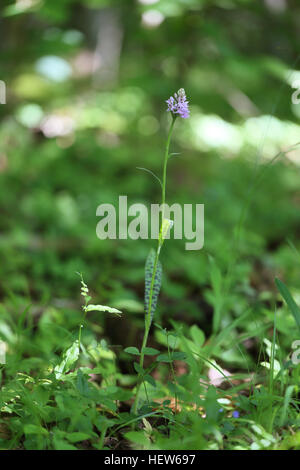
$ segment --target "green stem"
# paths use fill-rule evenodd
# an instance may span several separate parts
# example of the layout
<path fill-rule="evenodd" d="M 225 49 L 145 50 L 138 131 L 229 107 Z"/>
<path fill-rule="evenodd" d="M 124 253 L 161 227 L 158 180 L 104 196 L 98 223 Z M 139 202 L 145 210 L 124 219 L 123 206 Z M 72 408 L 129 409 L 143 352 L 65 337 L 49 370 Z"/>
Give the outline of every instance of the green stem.
<path fill-rule="evenodd" d="M 82 323 L 81 321 L 79 326 L 78 341 L 78 348 L 79 354 L 80 356 L 81 339 L 81 334 L 83 326 L 87 313 L 86 309 L 87 305 L 87 303 L 85 300 L 84 316 L 83 314 Z M 78 358 L 79 360 L 79 357 Z"/>
<path fill-rule="evenodd" d="M 143 369 L 144 361 L 144 348 L 146 348 L 151 325 L 151 316 L 152 302 L 153 290 L 156 274 L 159 257 L 161 241 L 159 236 L 158 242 L 154 264 L 151 281 L 148 311 L 146 315 L 145 322 L 145 328 L 140 358 L 139 365 L 141 369 Z M 163 166 L 162 196 L 162 205 L 166 204 L 165 203 L 166 186 L 167 168 L 167 164 L 169 156 L 169 149 L 173 130 L 176 118 L 176 115 L 172 115 L 172 120 L 168 134 L 167 139 L 165 152 Z M 135 401 L 133 407 L 133 413 L 137 415 L 137 411 L 139 395 L 140 390 L 143 380 L 139 372 L 138 379 Z M 164 217 L 164 205 L 162 211 L 162 215 L 161 228 Z"/>
<path fill-rule="evenodd" d="M 86 312 L 83 317 L 82 323 L 81 321 L 79 327 L 78 340 L 78 344 L 79 350 L 80 352 L 81 338 L 81 332 L 83 327 L 83 323 L 85 318 Z"/>
<path fill-rule="evenodd" d="M 178 405 L 177 392 L 176 390 L 177 384 L 175 372 L 173 364 L 173 362 L 171 359 L 170 349 L 169 342 L 169 337 L 167 333 L 167 343 L 168 355 L 170 362 L 170 364 L 171 372 L 174 384 L 175 390 L 174 397 L 175 395 L 175 413 L 176 413 L 178 409 Z"/>
<path fill-rule="evenodd" d="M 163 171 L 163 175 L 162 194 L 162 204 L 166 203 L 165 202 L 166 185 L 167 165 L 168 160 L 169 156 L 169 150 L 171 138 L 174 126 L 176 119 L 176 115 L 172 115 L 172 120 L 169 131 L 167 139 L 165 154 L 164 158 Z"/>

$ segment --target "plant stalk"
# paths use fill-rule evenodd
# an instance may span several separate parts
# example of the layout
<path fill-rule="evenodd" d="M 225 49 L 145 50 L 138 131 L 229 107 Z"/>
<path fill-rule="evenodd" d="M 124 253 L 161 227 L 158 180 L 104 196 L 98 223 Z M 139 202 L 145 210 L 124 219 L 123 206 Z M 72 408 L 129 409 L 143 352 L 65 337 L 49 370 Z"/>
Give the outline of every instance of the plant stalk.
<path fill-rule="evenodd" d="M 144 361 L 144 348 L 146 348 L 151 325 L 151 318 L 152 302 L 153 290 L 156 274 L 160 251 L 161 245 L 161 240 L 159 235 L 154 264 L 151 281 L 148 310 L 145 319 L 145 328 L 140 358 L 139 365 L 141 369 L 143 369 Z M 164 209 L 166 189 L 167 168 L 167 164 L 169 156 L 169 149 L 173 130 L 176 118 L 176 115 L 172 114 L 172 119 L 167 138 L 163 166 L 162 196 L 162 211 L 161 230 L 164 217 Z M 140 390 L 143 380 L 140 371 L 138 375 L 138 380 L 135 401 L 133 407 L 133 413 L 137 415 L 137 411 L 139 395 Z"/>

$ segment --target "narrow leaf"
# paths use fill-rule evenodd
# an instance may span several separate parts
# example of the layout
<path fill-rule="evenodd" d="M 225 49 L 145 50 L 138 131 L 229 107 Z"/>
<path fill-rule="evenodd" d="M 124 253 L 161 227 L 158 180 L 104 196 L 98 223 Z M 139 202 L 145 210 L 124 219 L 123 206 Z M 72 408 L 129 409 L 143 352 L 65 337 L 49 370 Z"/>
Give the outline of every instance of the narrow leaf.
<path fill-rule="evenodd" d="M 146 347 L 144 348 L 143 349 L 143 353 L 146 355 L 152 356 L 160 354 L 160 351 L 156 349 L 150 347 Z"/>
<path fill-rule="evenodd" d="M 139 350 L 135 347 L 128 347 L 123 351 L 129 354 L 136 355 L 140 355 L 140 354 Z"/>
<path fill-rule="evenodd" d="M 90 395 L 90 391 L 88 382 L 83 373 L 80 368 L 79 370 L 78 368 L 77 372 L 76 387 L 79 392 L 82 396 L 88 397 Z"/>
<path fill-rule="evenodd" d="M 294 317 L 299 329 L 300 329 L 300 310 L 289 291 L 285 284 L 279 279 L 275 277 L 275 282 L 278 289 L 288 306 L 290 310 Z"/>
<path fill-rule="evenodd" d="M 152 175 L 159 183 L 162 188 L 162 183 L 160 179 L 155 173 L 150 170 L 146 168 L 140 167 L 136 167 L 137 169 L 145 171 Z"/>
<path fill-rule="evenodd" d="M 154 387 L 156 387 L 156 383 L 154 379 L 151 375 L 147 374 L 146 376 L 145 374 L 144 380 Z"/>
<path fill-rule="evenodd" d="M 106 306 L 101 305 L 97 305 L 89 304 L 85 309 L 86 312 L 94 311 L 107 312 L 117 314 L 119 317 L 122 312 L 120 310 Z"/>
<path fill-rule="evenodd" d="M 153 271 L 154 273 L 155 256 L 156 258 L 155 251 L 152 249 L 149 254 L 146 261 L 145 270 L 145 302 L 144 306 L 145 310 L 145 314 L 147 315 L 150 309 L 150 316 L 152 321 L 154 313 L 156 309 L 159 292 L 160 292 L 162 276 L 162 267 L 159 259 L 156 266 L 156 271 L 152 288 L 151 290 Z"/>
<path fill-rule="evenodd" d="M 169 159 L 173 156 L 177 157 L 181 155 L 182 154 L 178 153 L 172 152 L 174 153 L 170 153 L 168 156 L 168 160 Z"/>

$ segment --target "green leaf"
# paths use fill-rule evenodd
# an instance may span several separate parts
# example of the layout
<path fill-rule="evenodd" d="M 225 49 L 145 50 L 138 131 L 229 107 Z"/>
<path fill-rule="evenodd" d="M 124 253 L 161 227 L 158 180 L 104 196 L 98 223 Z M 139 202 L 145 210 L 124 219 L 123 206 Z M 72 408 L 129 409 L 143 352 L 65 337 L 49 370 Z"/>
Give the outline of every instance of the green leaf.
<path fill-rule="evenodd" d="M 173 361 L 174 360 L 185 360 L 187 356 L 186 355 L 184 352 L 174 352 L 170 355 Z"/>
<path fill-rule="evenodd" d="M 159 292 L 160 292 L 162 276 L 162 267 L 160 261 L 157 262 L 156 271 L 154 279 L 153 287 L 151 290 L 152 280 L 152 276 L 153 274 L 156 255 L 154 250 L 152 249 L 149 254 L 146 261 L 145 270 L 145 302 L 144 306 L 145 310 L 145 314 L 147 315 L 150 308 L 150 317 L 152 322 L 154 313 L 156 309 Z"/>
<path fill-rule="evenodd" d="M 23 429 L 25 434 L 32 434 L 43 435 L 47 436 L 49 434 L 47 430 L 41 426 L 36 425 L 32 424 L 25 424 Z"/>
<path fill-rule="evenodd" d="M 162 362 L 171 363 L 172 361 L 172 357 L 167 354 L 162 354 L 158 356 L 157 359 L 158 362 Z"/>
<path fill-rule="evenodd" d="M 139 445 L 144 446 L 148 446 L 149 444 L 149 442 L 145 436 L 143 432 L 130 431 L 125 434 L 125 438 Z"/>
<path fill-rule="evenodd" d="M 71 367 L 77 360 L 79 356 L 79 344 L 77 339 L 72 345 L 71 347 L 67 349 L 63 355 L 63 359 L 61 363 L 55 367 L 54 371 L 57 379 L 61 379 L 63 374 L 64 374 L 70 371 Z"/>
<path fill-rule="evenodd" d="M 67 443 L 67 442 L 62 439 L 53 438 L 54 446 L 55 450 L 77 450 L 77 448 L 76 447 L 72 445 Z"/>
<path fill-rule="evenodd" d="M 86 312 L 94 311 L 107 312 L 111 313 L 116 314 L 119 316 L 122 316 L 120 315 L 122 312 L 120 310 L 106 306 L 100 305 L 95 305 L 91 304 L 84 308 Z"/>
<path fill-rule="evenodd" d="M 156 387 L 156 383 L 154 379 L 151 375 L 148 374 L 144 376 L 144 380 L 154 387 Z"/>
<path fill-rule="evenodd" d="M 136 355 L 140 355 L 140 354 L 139 350 L 135 347 L 128 347 L 123 351 L 129 354 Z"/>
<path fill-rule="evenodd" d="M 283 404 L 281 411 L 281 415 L 279 423 L 281 427 L 282 426 L 283 426 L 287 417 L 288 413 L 288 408 L 291 401 L 294 390 L 296 386 L 294 385 L 289 385 L 291 386 L 287 387 Z"/>
<path fill-rule="evenodd" d="M 156 349 L 150 347 L 147 347 L 143 348 L 143 351 L 144 355 L 154 356 L 155 355 L 160 354 L 160 351 Z"/>
<path fill-rule="evenodd" d="M 173 352 L 169 354 L 162 354 L 157 357 L 157 361 L 159 362 L 163 362 L 170 363 L 175 360 L 185 360 L 186 358 L 186 354 L 183 352 Z"/>
<path fill-rule="evenodd" d="M 190 334 L 194 342 L 199 348 L 204 344 L 205 338 L 203 331 L 196 325 L 192 325 L 190 328 Z"/>
<path fill-rule="evenodd" d="M 138 374 L 142 375 L 144 374 L 144 370 L 138 363 L 134 362 L 134 368 Z"/>
<path fill-rule="evenodd" d="M 77 374 L 76 387 L 79 392 L 82 396 L 88 397 L 90 395 L 90 391 L 88 382 L 83 373 L 81 369 L 78 369 Z"/>
<path fill-rule="evenodd" d="M 159 237 L 159 246 L 161 247 L 168 235 L 174 223 L 172 220 L 165 218 L 164 218 L 162 222 L 162 224 Z"/>
<path fill-rule="evenodd" d="M 162 189 L 162 183 L 160 179 L 155 173 L 150 170 L 146 168 L 140 167 L 136 167 L 137 169 L 145 171 L 152 175 L 159 183 Z"/>
<path fill-rule="evenodd" d="M 90 439 L 91 437 L 90 435 L 82 432 L 72 432 L 74 433 L 70 433 L 66 434 L 66 438 L 69 442 L 74 443 Z"/>
<path fill-rule="evenodd" d="M 288 306 L 290 310 L 294 317 L 300 331 L 300 310 L 289 291 L 285 284 L 279 279 L 275 277 L 275 282 L 278 289 Z"/>

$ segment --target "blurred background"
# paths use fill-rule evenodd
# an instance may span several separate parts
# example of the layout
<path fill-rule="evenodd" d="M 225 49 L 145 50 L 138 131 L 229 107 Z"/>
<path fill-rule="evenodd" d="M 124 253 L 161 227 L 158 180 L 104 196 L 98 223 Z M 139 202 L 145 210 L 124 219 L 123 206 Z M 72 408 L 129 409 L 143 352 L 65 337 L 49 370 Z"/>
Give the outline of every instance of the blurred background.
<path fill-rule="evenodd" d="M 6 104 L 0 104 L 0 168 L 1 200 L 0 237 L 0 333 L 7 341 L 13 337 L 13 323 L 26 306 L 30 306 L 32 326 L 38 326 L 36 346 L 27 345 L 29 355 L 39 349 L 50 355 L 53 344 L 66 345 L 70 339 L 66 331 L 76 334 L 80 313 L 80 280 L 76 272 L 81 271 L 90 288 L 94 302 L 117 307 L 125 313 L 121 319 L 90 314 L 90 328 L 84 331 L 85 341 L 104 335 L 113 346 L 140 344 L 143 324 L 144 262 L 154 241 L 112 240 L 100 241 L 96 236 L 96 207 L 103 202 L 117 203 L 119 195 L 128 195 L 128 203 L 142 202 L 148 205 L 160 201 L 160 187 L 152 176 L 135 168 L 143 166 L 158 174 L 161 170 L 165 141 L 170 117 L 166 112 L 165 100 L 181 87 L 185 88 L 191 107 L 191 119 L 177 120 L 171 151 L 180 153 L 179 157 L 171 159 L 168 170 L 167 202 L 205 203 L 205 245 L 202 251 L 185 251 L 184 242 L 171 240 L 164 245 L 162 252 L 164 275 L 157 317 L 167 327 L 170 319 L 189 325 L 197 324 L 208 337 L 212 332 L 212 319 L 215 311 L 222 312 L 218 328 L 226 325 L 250 306 L 260 303 L 259 320 L 267 323 L 273 319 L 272 300 L 276 299 L 275 274 L 285 280 L 300 298 L 299 263 L 295 250 L 299 245 L 300 223 L 299 149 L 296 144 L 300 141 L 300 105 L 292 104 L 293 85 L 299 78 L 300 4 L 295 0 L 1 0 L 0 41 L 0 79 L 6 83 Z M 285 333 L 294 327 L 293 319 L 279 314 L 278 329 Z M 238 364 L 240 358 L 233 355 L 222 357 Z"/>

